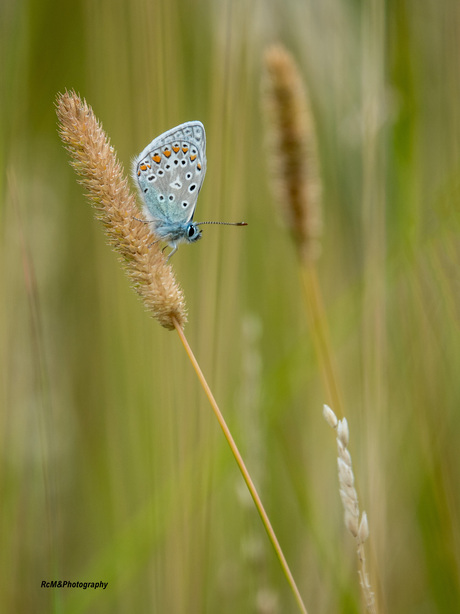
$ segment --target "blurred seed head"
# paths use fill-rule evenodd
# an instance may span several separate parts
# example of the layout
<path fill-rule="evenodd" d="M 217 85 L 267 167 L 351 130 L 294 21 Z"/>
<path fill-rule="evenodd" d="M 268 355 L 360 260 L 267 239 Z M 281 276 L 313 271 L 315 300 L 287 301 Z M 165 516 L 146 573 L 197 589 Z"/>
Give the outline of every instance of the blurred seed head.
<path fill-rule="evenodd" d="M 302 260 L 314 260 L 320 254 L 321 216 L 321 190 L 314 124 L 306 89 L 294 59 L 282 45 L 269 47 L 265 54 L 265 70 L 262 95 L 267 119 L 267 130 L 269 139 L 270 167 L 273 187 Z"/>

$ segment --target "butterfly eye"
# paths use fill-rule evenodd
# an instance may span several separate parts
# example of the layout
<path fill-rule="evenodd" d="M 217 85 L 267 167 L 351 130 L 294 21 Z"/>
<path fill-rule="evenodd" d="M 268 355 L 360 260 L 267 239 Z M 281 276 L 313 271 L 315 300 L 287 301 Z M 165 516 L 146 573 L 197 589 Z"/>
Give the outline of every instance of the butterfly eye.
<path fill-rule="evenodd" d="M 191 238 L 194 236 L 195 232 L 195 228 L 192 226 L 190 226 L 188 230 L 188 237 Z"/>

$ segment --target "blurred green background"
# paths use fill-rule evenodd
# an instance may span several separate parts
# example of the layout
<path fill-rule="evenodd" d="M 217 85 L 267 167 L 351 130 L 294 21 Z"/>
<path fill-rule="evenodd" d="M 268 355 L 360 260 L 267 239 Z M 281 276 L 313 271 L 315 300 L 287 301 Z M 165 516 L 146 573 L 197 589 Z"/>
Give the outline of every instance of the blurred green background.
<path fill-rule="evenodd" d="M 175 333 L 167 332 L 147 315 L 106 244 L 57 134 L 54 103 L 57 92 L 75 88 L 94 109 L 126 169 L 132 159 L 159 133 L 187 120 L 200 119 L 207 129 L 208 170 L 195 218 L 199 220 L 248 220 L 248 228 L 205 227 L 202 242 L 181 248 L 172 261 L 187 300 L 189 318 L 186 333 L 252 473 L 310 613 L 362 611 L 353 539 L 344 528 L 337 484 L 334 435 L 321 417 L 322 403 L 327 401 L 306 320 L 296 255 L 267 184 L 266 145 L 260 99 L 263 53 L 268 44 L 280 41 L 293 53 L 308 85 L 317 125 L 324 189 L 324 240 L 318 269 L 351 438 L 350 446 L 361 504 L 369 516 L 368 560 L 382 612 L 430 613 L 459 611 L 460 605 L 460 280 L 459 205 L 460 191 L 460 5 L 452 0 L 396 1 L 324 0 L 219 1 L 5 0 L 0 4 L 0 179 L 1 183 L 0 424 L 0 608 L 1 612 L 132 613 L 295 613 L 295 603 L 235 464 Z M 41 581 L 108 581 L 107 590 L 43 589 Z"/>

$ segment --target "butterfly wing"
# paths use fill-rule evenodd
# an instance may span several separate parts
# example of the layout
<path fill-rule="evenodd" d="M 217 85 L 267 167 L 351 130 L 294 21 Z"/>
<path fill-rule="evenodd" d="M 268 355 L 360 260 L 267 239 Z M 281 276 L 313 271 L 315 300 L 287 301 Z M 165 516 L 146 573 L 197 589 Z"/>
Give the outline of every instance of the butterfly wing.
<path fill-rule="evenodd" d="M 180 125 L 164 133 L 153 140 L 133 162 L 133 174 L 144 202 L 144 215 L 157 226 L 172 226 L 189 222 L 192 218 L 196 207 L 198 195 L 203 183 L 206 170 L 206 139 L 204 127 L 200 121 L 192 121 Z"/>

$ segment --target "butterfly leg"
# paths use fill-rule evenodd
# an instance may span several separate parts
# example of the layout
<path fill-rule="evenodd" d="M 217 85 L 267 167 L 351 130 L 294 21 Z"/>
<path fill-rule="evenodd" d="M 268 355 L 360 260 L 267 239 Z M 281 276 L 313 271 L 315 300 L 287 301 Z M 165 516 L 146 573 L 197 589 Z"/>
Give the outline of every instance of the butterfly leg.
<path fill-rule="evenodd" d="M 172 256 L 177 250 L 178 248 L 177 244 L 173 243 L 171 244 L 170 244 L 173 248 L 171 252 L 169 254 L 166 260 L 168 262 L 169 260 Z"/>

